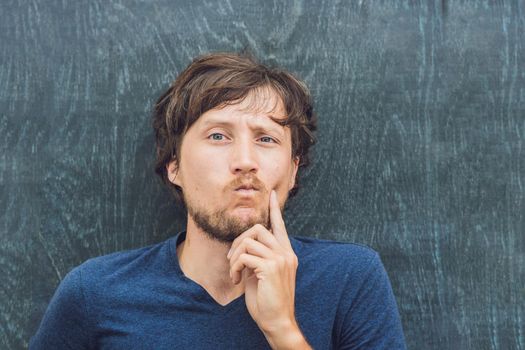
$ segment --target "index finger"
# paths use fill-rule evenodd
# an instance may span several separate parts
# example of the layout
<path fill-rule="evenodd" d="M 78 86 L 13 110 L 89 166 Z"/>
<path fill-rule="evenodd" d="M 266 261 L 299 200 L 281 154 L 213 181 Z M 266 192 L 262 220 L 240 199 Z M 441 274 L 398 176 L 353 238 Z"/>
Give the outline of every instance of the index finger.
<path fill-rule="evenodd" d="M 270 197 L 270 216 L 272 231 L 274 235 L 279 242 L 285 246 L 291 247 L 291 245 L 286 229 L 284 221 L 279 204 L 275 190 L 272 190 Z"/>

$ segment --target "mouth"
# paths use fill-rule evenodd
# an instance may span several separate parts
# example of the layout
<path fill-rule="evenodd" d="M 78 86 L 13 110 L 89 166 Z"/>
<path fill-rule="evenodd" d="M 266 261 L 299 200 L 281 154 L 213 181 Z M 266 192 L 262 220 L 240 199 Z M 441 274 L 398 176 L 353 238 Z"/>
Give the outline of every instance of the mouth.
<path fill-rule="evenodd" d="M 255 186 L 245 184 L 247 185 L 242 185 L 235 189 L 235 191 L 245 192 L 254 191 L 258 191 L 258 190 Z"/>
<path fill-rule="evenodd" d="M 259 191 L 252 189 L 239 189 L 234 192 L 242 196 L 250 196 L 254 195 Z"/>
<path fill-rule="evenodd" d="M 244 184 L 246 185 L 242 185 L 235 189 L 235 193 L 243 197 L 249 197 L 254 196 L 258 193 L 258 189 L 254 186 L 250 184 Z"/>

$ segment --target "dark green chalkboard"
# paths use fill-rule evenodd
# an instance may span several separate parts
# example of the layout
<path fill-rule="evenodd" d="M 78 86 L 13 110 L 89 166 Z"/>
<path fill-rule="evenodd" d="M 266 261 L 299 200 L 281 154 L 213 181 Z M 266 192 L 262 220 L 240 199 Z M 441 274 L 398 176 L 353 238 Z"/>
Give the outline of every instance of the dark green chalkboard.
<path fill-rule="evenodd" d="M 58 283 L 70 269 L 90 257 L 161 241 L 184 228 L 185 219 L 153 173 L 153 137 L 149 115 L 155 99 L 196 55 L 217 50 L 236 51 L 248 47 L 264 62 L 280 65 L 303 77 L 312 89 L 319 118 L 318 144 L 314 148 L 313 165 L 300 176 L 303 187 L 286 212 L 289 233 L 364 243 L 378 250 L 390 275 L 410 349 L 525 349 L 525 6 L 523 1 L 401 1 L 397 0 L 345 1 L 109 1 L 7 0 L 0 3 L 0 277 L 0 349 L 25 349 Z"/>

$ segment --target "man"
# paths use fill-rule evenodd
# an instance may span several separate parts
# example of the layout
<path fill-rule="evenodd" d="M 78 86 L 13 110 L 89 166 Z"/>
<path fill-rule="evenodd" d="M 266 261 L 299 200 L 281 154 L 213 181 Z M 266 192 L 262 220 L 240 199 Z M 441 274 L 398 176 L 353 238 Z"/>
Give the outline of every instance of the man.
<path fill-rule="evenodd" d="M 197 57 L 156 102 L 154 117 L 157 151 L 156 171 L 171 188 L 187 213 L 187 230 L 164 242 L 145 248 L 94 258 L 74 269 L 63 279 L 29 348 L 70 349 L 106 348 L 111 349 L 267 349 L 405 349 L 402 329 L 396 304 L 387 275 L 376 252 L 366 246 L 288 235 L 282 213 L 287 197 L 298 192 L 297 173 L 299 168 L 308 164 L 308 151 L 314 140 L 316 122 L 309 93 L 305 85 L 289 73 L 267 67 L 246 56 L 220 53 Z"/>

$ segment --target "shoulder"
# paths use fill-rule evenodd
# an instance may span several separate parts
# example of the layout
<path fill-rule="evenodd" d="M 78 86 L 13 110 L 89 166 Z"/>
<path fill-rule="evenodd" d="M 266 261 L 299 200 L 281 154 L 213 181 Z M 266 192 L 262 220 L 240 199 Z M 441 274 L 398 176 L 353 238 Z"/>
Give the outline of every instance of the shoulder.
<path fill-rule="evenodd" d="M 323 283 L 333 287 L 333 281 L 338 281 L 338 287 L 333 291 L 342 295 L 348 292 L 348 287 L 354 291 L 368 282 L 365 282 L 373 276 L 381 275 L 384 269 L 379 255 L 375 250 L 368 246 L 362 244 L 300 236 L 296 236 L 291 239 L 292 246 L 299 262 L 298 269 L 298 275 L 305 285 Z"/>
<path fill-rule="evenodd" d="M 99 329 L 100 321 L 110 318 L 117 314 L 121 306 L 127 302 L 130 294 L 140 288 L 149 290 L 149 282 L 165 268 L 170 255 L 170 240 L 167 241 L 141 248 L 113 253 L 92 258 L 72 269 L 62 280 L 49 304 L 36 334 L 31 340 L 30 349 L 51 349 L 94 348 L 93 342 Z"/>
<path fill-rule="evenodd" d="M 291 241 L 295 252 L 300 260 L 308 261 L 311 260 L 337 266 L 345 266 L 353 270 L 366 270 L 371 266 L 380 263 L 379 254 L 372 248 L 363 244 L 323 239 L 301 236 L 291 236 Z"/>
<path fill-rule="evenodd" d="M 163 242 L 135 249 L 120 251 L 88 259 L 83 263 L 73 269 L 70 273 L 79 274 L 83 284 L 87 286 L 106 285 L 113 282 L 122 281 L 147 272 L 152 269 L 158 267 L 159 260 L 168 255 L 167 250 L 169 250 L 169 240 Z"/>
<path fill-rule="evenodd" d="M 300 275 L 304 292 L 309 294 L 311 289 L 315 295 L 308 298 L 314 300 L 331 300 L 322 307 L 326 310 L 335 304 L 336 310 L 334 315 L 333 330 L 336 348 L 362 348 L 364 344 L 368 344 L 367 348 L 382 349 L 404 349 L 404 339 L 396 302 L 392 290 L 388 276 L 378 253 L 370 247 L 362 244 L 298 236 L 294 236 L 291 240 L 295 252 L 299 260 Z"/>

